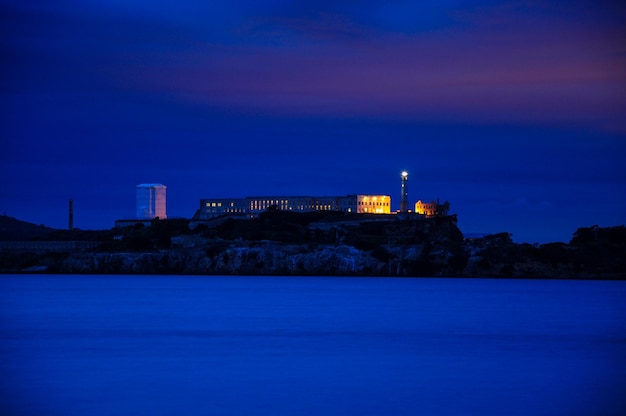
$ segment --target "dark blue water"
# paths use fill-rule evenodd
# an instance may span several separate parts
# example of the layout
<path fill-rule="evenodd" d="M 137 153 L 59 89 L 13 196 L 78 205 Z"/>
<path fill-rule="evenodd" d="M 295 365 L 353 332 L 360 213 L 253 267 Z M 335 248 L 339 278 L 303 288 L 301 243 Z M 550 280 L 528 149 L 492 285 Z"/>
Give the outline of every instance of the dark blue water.
<path fill-rule="evenodd" d="M 0 276 L 0 414 L 30 415 L 626 415 L 626 281 L 569 281 L 452 279 L 199 277 L 160 276 Z"/>

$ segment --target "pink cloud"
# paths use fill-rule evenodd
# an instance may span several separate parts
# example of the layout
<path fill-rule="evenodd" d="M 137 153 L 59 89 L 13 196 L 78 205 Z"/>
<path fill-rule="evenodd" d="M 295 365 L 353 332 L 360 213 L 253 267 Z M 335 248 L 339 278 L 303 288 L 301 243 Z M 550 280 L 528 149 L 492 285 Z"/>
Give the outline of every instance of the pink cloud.
<path fill-rule="evenodd" d="M 137 67 L 131 75 L 133 87 L 153 91 L 167 91 L 183 99 L 210 105 L 271 114 L 343 116 L 374 116 L 488 122 L 582 123 L 624 129 L 624 114 L 626 110 L 626 60 L 620 45 L 600 30 L 578 32 L 567 27 L 550 27 L 541 31 L 473 32 L 441 32 L 422 36 L 384 35 L 377 39 L 359 42 L 313 42 L 290 46 L 255 46 L 209 47 L 205 52 L 173 54 L 166 58 L 167 70 L 152 63 Z"/>

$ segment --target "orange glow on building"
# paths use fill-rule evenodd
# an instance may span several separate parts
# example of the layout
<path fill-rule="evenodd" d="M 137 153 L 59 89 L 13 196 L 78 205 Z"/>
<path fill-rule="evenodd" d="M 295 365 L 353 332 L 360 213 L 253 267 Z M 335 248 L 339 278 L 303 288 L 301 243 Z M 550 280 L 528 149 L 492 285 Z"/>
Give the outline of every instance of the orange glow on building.
<path fill-rule="evenodd" d="M 439 203 L 439 199 L 437 202 L 433 201 L 429 202 L 423 202 L 420 199 L 415 205 L 415 213 L 428 217 L 441 216 L 447 216 L 451 205 L 447 201 L 442 204 Z"/>
<path fill-rule="evenodd" d="M 357 195 L 357 213 L 367 213 L 386 214 L 390 214 L 391 197 L 384 195 Z"/>
<path fill-rule="evenodd" d="M 415 205 L 415 212 L 418 214 L 429 216 L 434 216 L 436 212 L 436 203 L 433 201 L 429 203 L 423 202 L 419 199 Z"/>

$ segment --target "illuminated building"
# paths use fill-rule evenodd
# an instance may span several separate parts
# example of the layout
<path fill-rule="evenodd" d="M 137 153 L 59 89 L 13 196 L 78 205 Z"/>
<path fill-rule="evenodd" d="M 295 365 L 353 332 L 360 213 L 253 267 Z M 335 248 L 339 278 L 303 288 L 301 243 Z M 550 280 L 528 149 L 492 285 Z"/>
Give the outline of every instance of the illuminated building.
<path fill-rule="evenodd" d="M 156 183 L 152 183 L 150 184 L 141 184 L 136 186 L 136 217 L 139 219 L 153 219 L 157 217 L 160 219 L 166 219 L 166 186 Z"/>
<path fill-rule="evenodd" d="M 415 213 L 428 217 L 443 216 L 447 216 L 449 211 L 450 205 L 447 201 L 442 204 L 439 203 L 439 199 L 437 202 L 433 201 L 429 203 L 419 200 L 415 205 Z"/>
<path fill-rule="evenodd" d="M 303 212 L 326 211 L 333 211 L 362 214 L 391 214 L 391 197 L 387 195 L 371 195 L 357 194 L 344 196 L 259 196 L 240 198 L 219 198 L 201 199 L 199 209 L 195 214 L 193 218 L 197 220 L 206 220 L 228 215 L 239 216 L 246 218 L 255 218 L 261 213 L 270 209 L 282 211 Z M 418 201 L 415 205 L 415 213 L 428 217 L 447 215 L 450 203 L 446 202 L 442 205 L 437 202 L 425 203 Z M 408 179 L 409 175 L 407 171 L 401 171 L 401 200 L 399 213 L 410 213 L 408 194 Z M 404 214 L 401 218 L 408 218 Z"/>
<path fill-rule="evenodd" d="M 390 214 L 391 197 L 383 195 L 357 195 L 357 213 L 367 213 L 386 214 Z"/>
<path fill-rule="evenodd" d="M 399 212 L 404 213 L 409 212 L 408 189 L 408 172 L 404 171 L 401 174 L 401 192 L 400 207 Z"/>
<path fill-rule="evenodd" d="M 436 203 L 433 201 L 429 203 L 423 202 L 421 200 L 417 200 L 419 201 L 415 204 L 415 213 L 427 216 L 434 216 L 436 212 Z"/>
<path fill-rule="evenodd" d="M 304 196 L 262 196 L 258 197 L 205 199 L 200 199 L 200 209 L 196 216 L 205 219 L 230 214 L 236 214 L 250 216 L 255 216 L 268 209 L 273 208 L 284 211 L 302 212 L 323 211 L 333 211 L 361 213 L 390 214 L 391 197 L 386 195 L 349 195 L 347 196 L 330 196 L 326 197 Z"/>

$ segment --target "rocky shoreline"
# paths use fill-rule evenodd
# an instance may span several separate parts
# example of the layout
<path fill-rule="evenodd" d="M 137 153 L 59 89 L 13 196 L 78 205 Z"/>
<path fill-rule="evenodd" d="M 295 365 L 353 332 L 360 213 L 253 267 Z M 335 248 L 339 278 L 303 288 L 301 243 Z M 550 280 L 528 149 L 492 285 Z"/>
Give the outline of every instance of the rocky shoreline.
<path fill-rule="evenodd" d="M 514 243 L 507 232 L 473 239 L 465 239 L 456 225 L 456 217 L 422 218 L 417 217 L 385 219 L 331 215 L 309 215 L 274 212 L 255 220 L 228 219 L 212 225 L 197 226 L 192 230 L 184 220 L 154 222 L 151 226 L 83 233 L 82 239 L 100 240 L 98 245 L 76 245 L 77 250 L 3 250 L 0 254 L 0 273 L 34 272 L 72 274 L 171 274 L 194 275 L 272 275 L 437 277 L 581 278 L 586 279 L 626 279 L 626 232 L 623 226 L 606 228 L 592 227 L 578 229 L 571 242 L 536 245 Z M 49 234 L 48 239 L 77 238 L 78 233 L 58 232 Z"/>

